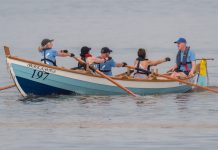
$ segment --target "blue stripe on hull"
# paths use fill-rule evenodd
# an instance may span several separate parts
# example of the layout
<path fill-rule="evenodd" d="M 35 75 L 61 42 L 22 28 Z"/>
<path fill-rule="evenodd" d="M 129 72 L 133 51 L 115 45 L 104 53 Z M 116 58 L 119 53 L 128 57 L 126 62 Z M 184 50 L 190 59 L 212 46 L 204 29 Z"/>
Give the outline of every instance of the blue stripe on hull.
<path fill-rule="evenodd" d="M 183 93 L 187 92 L 191 90 L 191 86 L 177 86 L 179 87 L 165 88 L 155 88 L 157 89 L 149 88 L 144 89 L 142 88 L 129 88 L 131 91 L 137 94 L 145 96 L 144 95 L 162 94 L 173 93 Z"/>
<path fill-rule="evenodd" d="M 54 87 L 47 85 L 37 82 L 22 78 L 17 76 L 17 80 L 22 88 L 22 89 L 27 95 L 31 94 L 38 95 L 42 95 L 59 94 L 72 94 L 73 92 L 66 90 Z"/>
<path fill-rule="evenodd" d="M 53 93 L 58 94 L 65 94 L 76 93 L 84 95 L 117 95 L 126 94 L 126 92 L 115 86 L 111 86 L 88 82 L 57 75 L 51 73 L 45 80 L 32 78 L 33 70 L 33 69 L 18 65 L 14 64 L 12 64 L 14 72 L 16 76 L 18 82 L 23 91 L 28 95 L 30 94 L 41 95 L 49 95 Z M 175 93 L 186 92 L 191 89 L 191 86 L 177 86 L 179 87 L 165 88 L 151 88 L 147 89 L 143 88 L 130 88 L 133 92 L 140 95 L 157 94 Z"/>

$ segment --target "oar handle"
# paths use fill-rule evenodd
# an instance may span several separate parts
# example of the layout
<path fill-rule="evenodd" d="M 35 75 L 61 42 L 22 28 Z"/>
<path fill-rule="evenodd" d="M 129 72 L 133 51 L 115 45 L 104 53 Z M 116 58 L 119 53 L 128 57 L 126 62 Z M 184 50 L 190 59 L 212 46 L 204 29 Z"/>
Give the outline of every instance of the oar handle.
<path fill-rule="evenodd" d="M 177 79 L 166 75 L 160 74 L 154 74 L 157 76 L 163 77 L 168 79 L 176 81 L 182 83 L 192 86 L 196 86 L 195 87 L 203 89 L 209 91 L 216 93 L 218 93 L 218 90 L 213 89 L 206 87 L 201 86 L 190 82 L 188 82 L 184 80 Z"/>

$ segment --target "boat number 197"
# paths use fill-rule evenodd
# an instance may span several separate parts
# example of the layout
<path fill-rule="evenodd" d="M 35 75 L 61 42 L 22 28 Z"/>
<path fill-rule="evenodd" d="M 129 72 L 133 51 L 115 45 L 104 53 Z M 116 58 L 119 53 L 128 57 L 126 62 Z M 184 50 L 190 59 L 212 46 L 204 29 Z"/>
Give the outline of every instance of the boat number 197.
<path fill-rule="evenodd" d="M 43 78 L 42 79 L 44 80 L 48 77 L 49 73 L 42 71 L 34 70 L 32 76 L 32 78 L 39 79 Z"/>

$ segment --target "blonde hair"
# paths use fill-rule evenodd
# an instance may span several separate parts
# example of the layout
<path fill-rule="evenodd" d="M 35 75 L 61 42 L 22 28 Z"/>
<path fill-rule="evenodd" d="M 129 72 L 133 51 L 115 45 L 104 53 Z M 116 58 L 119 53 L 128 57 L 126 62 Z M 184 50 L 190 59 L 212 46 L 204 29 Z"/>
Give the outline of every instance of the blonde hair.
<path fill-rule="evenodd" d="M 43 50 L 48 48 L 48 43 L 44 46 L 39 46 L 38 49 L 39 52 L 42 52 Z"/>

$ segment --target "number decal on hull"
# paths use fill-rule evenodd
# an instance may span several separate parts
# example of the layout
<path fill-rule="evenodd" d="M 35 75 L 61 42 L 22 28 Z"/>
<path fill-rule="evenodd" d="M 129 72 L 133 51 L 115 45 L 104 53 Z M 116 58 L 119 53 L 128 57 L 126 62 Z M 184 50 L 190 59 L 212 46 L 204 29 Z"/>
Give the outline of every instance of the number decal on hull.
<path fill-rule="evenodd" d="M 49 73 L 42 71 L 34 70 L 32 76 L 32 78 L 37 79 L 41 79 L 41 77 L 43 81 L 44 80 L 48 77 Z"/>

